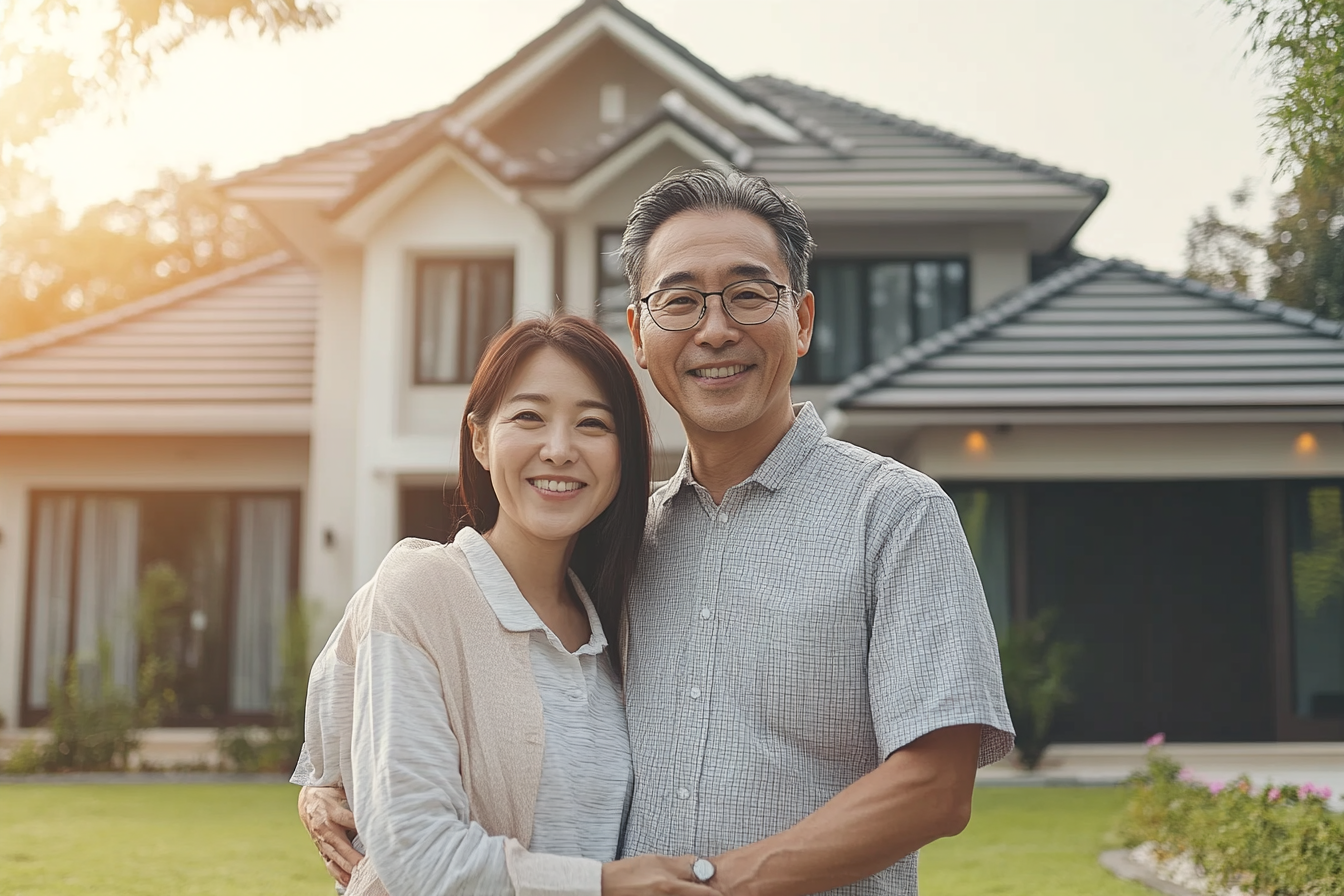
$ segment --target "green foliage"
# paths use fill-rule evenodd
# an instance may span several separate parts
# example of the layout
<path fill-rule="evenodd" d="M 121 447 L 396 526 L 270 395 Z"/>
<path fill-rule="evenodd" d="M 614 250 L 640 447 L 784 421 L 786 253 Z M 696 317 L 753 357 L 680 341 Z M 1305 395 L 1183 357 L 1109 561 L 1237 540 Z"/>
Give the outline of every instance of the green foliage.
<path fill-rule="evenodd" d="M 1152 842 L 1162 857 L 1184 855 L 1199 865 L 1216 888 L 1239 886 L 1245 891 L 1276 896 L 1344 896 L 1344 817 L 1327 809 L 1328 790 L 1308 784 L 1255 788 L 1244 776 L 1226 784 L 1200 782 L 1159 749 L 1152 749 L 1145 769 L 1131 778 L 1129 800 L 1121 819 L 1120 834 L 1128 847 Z"/>
<path fill-rule="evenodd" d="M 1344 167 L 1332 170 L 1306 166 L 1294 178 L 1292 189 L 1280 196 L 1276 203 L 1276 219 L 1266 240 L 1267 254 L 1273 270 L 1269 290 L 1274 299 L 1335 319 L 1344 319 Z M 1344 114 L 1340 115 L 1339 127 L 1344 129 Z"/>
<path fill-rule="evenodd" d="M 267 771 L 292 772 L 303 744 L 304 736 L 304 719 L 310 663 L 308 652 L 309 616 L 303 600 L 295 599 L 287 611 L 282 647 L 282 678 L 273 699 L 274 718 L 271 725 L 260 728 L 228 728 L 220 730 L 217 740 L 219 753 L 227 765 L 240 771 Z"/>
<path fill-rule="evenodd" d="M 1306 169 L 1336 177 L 1344 170 L 1344 0 L 1222 0 L 1230 7 L 1233 17 L 1246 23 L 1251 41 L 1251 50 L 1262 57 L 1277 91 L 1270 101 L 1266 121 L 1279 161 L 1281 173 Z"/>
<path fill-rule="evenodd" d="M 1259 269 L 1265 265 L 1265 236 L 1257 231 L 1227 218 L 1214 206 L 1208 206 L 1203 215 L 1192 220 L 1186 236 L 1186 277 L 1206 282 L 1220 289 L 1249 292 Z M 1248 204 L 1251 192 L 1248 186 L 1244 185 L 1231 195 L 1232 210 L 1241 211 Z"/>
<path fill-rule="evenodd" d="M 1306 617 L 1311 618 L 1333 597 L 1344 591 L 1344 529 L 1340 490 L 1333 488 L 1312 488 L 1308 494 L 1308 510 L 1313 542 L 1307 550 L 1294 550 L 1291 557 L 1295 604 Z"/>
<path fill-rule="evenodd" d="M 1034 619 L 1013 623 L 998 641 L 1006 696 L 1017 733 L 1016 744 L 1022 764 L 1029 769 L 1036 768 L 1050 742 L 1052 727 L 1057 711 L 1074 700 L 1068 685 L 1068 678 L 1079 649 L 1077 645 L 1052 638 L 1056 615 L 1051 609 L 1038 614 Z"/>

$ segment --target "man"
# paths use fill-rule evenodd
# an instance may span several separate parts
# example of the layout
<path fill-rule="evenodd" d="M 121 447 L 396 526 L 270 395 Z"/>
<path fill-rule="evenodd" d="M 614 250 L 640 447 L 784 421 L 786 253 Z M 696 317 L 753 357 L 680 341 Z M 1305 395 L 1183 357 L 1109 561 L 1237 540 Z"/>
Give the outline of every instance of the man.
<path fill-rule="evenodd" d="M 624 854 L 696 854 L 695 877 L 728 894 L 916 894 L 918 848 L 960 832 L 968 822 L 976 768 L 1007 755 L 1013 736 L 1002 689 L 992 625 L 971 556 L 951 501 L 932 480 L 889 459 L 828 438 L 812 405 L 793 406 L 789 387 L 798 360 L 810 346 L 815 299 L 806 284 L 813 242 L 800 209 L 762 179 L 732 171 L 696 170 L 671 174 L 639 199 L 629 219 L 621 252 L 634 299 L 627 315 L 637 360 L 682 419 L 689 447 L 676 475 L 652 495 L 640 568 L 630 599 L 626 699 L 636 781 L 624 842 Z M 299 805 L 311 832 L 334 841 L 330 796 L 305 790 Z M 323 846 L 328 863 L 353 859 Z"/>

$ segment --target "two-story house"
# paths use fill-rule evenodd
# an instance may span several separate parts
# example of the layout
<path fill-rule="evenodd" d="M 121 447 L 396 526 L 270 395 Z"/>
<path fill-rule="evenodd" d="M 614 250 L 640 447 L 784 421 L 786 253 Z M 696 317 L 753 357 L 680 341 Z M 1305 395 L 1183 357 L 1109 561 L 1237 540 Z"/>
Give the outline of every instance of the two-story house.
<path fill-rule="evenodd" d="M 614 0 L 588 0 L 450 104 L 234 176 L 223 188 L 253 207 L 290 249 L 70 326 L 0 347 L 0 710 L 14 723 L 33 725 L 47 709 L 46 683 L 70 656 L 89 663 L 101 636 L 110 641 L 117 679 L 130 685 L 138 651 L 133 620 L 137 586 L 149 564 L 168 563 L 184 585 L 175 617 L 183 724 L 213 724 L 263 715 L 280 672 L 280 620 L 297 594 L 319 606 L 319 638 L 399 536 L 443 534 L 442 496 L 457 470 L 457 429 L 473 368 L 488 337 L 517 315 L 563 308 L 599 318 L 623 346 L 627 290 L 615 252 L 632 201 L 668 170 L 714 162 L 764 174 L 801 202 L 820 248 L 810 276 L 818 310 L 813 348 L 799 368 L 795 393 L 820 405 L 833 432 L 931 473 L 957 498 L 998 625 L 1058 606 L 1062 633 L 1089 647 L 1062 735 L 1071 740 L 1137 740 L 1158 729 L 1194 740 L 1314 739 L 1344 735 L 1344 347 L 1336 324 L 1119 263 L 1077 258 L 1070 242 L 1106 194 L 1107 185 L 772 76 L 731 81 Z M 649 386 L 659 473 L 673 469 L 685 444 L 675 414 Z"/>

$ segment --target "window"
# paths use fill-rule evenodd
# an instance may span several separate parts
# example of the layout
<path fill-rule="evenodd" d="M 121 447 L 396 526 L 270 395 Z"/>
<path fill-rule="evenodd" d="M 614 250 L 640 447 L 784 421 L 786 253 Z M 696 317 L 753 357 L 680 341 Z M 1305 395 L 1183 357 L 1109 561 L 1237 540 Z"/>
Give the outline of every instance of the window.
<path fill-rule="evenodd" d="M 629 290 L 620 254 L 623 229 L 603 229 L 598 232 L 598 292 L 596 304 L 596 315 L 598 323 L 606 330 L 624 330 L 626 326 L 626 310 L 629 304 Z"/>
<path fill-rule="evenodd" d="M 1315 719 L 1344 719 L 1344 482 L 1291 484 L 1288 494 L 1291 588 L 1293 699 L 1296 716 Z"/>
<path fill-rule="evenodd" d="M 509 324 L 513 313 L 513 261 L 509 259 L 425 259 L 418 262 L 416 278 L 415 384 L 469 383 L 486 346 L 493 336 Z"/>
<path fill-rule="evenodd" d="M 400 538 L 421 538 L 445 543 L 450 540 L 453 521 L 450 516 L 449 505 L 457 486 L 456 481 L 450 478 L 441 486 L 402 485 L 400 489 Z"/>
<path fill-rule="evenodd" d="M 888 358 L 906 346 L 934 334 L 964 318 L 968 312 L 966 263 L 961 260 L 886 260 L 882 261 L 818 260 L 812 266 L 810 284 L 816 298 L 816 316 L 811 350 L 799 363 L 795 379 L 796 383 L 829 384 L 838 382 L 872 363 Z"/>
<path fill-rule="evenodd" d="M 24 724 L 35 723 L 48 710 L 48 684 L 63 677 L 72 659 L 81 683 L 95 688 L 106 671 L 115 686 L 133 693 L 140 664 L 152 653 L 173 663 L 178 707 L 174 722 L 200 724 L 268 715 L 282 674 L 282 645 L 286 615 L 297 589 L 297 496 L 292 494 L 215 494 L 160 492 L 135 494 L 34 493 L 32 501 L 32 545 L 23 694 Z"/>

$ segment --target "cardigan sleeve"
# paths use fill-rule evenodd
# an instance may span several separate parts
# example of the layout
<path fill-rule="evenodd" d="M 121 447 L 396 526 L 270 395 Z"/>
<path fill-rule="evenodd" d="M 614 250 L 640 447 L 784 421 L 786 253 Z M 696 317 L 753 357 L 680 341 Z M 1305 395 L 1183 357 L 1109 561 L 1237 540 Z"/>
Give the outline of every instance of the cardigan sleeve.
<path fill-rule="evenodd" d="M 490 835 L 472 820 L 460 772 L 458 742 L 450 726 L 437 668 L 418 647 L 389 632 L 373 630 L 359 642 L 353 677 L 353 722 L 349 792 L 363 842 L 388 892 L 447 896 L 458 893 L 587 896 L 600 894 L 601 864 L 593 860 L 530 853 L 508 838 Z"/>

